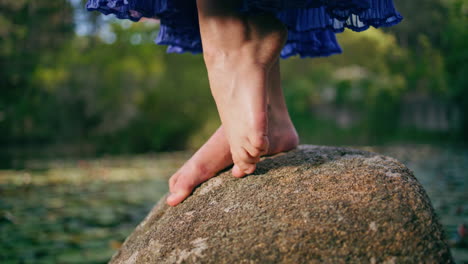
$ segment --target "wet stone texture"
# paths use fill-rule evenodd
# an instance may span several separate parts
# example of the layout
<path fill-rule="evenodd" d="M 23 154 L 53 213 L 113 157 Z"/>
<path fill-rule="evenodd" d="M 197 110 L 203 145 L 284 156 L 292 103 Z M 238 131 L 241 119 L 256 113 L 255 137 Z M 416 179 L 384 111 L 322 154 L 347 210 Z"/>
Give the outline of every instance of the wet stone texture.
<path fill-rule="evenodd" d="M 430 202 L 424 190 L 409 170 L 395 159 L 367 152 L 345 148 L 309 146 L 301 146 L 296 150 L 263 160 L 254 175 L 239 179 L 234 178 L 227 171 L 201 185 L 186 201 L 174 208 L 167 206 L 163 197 L 146 218 L 127 239 L 121 249 L 112 258 L 111 263 L 330 263 L 454 263 L 449 250 L 443 239 L 443 233 Z"/>

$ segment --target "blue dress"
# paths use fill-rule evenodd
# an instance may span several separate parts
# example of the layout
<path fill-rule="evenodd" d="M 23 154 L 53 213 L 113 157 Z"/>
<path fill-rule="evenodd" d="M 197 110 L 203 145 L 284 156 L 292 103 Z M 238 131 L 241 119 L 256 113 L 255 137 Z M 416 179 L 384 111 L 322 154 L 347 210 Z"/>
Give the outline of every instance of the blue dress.
<path fill-rule="evenodd" d="M 392 0 L 241 0 L 243 2 L 239 12 L 253 13 L 270 12 L 283 22 L 288 27 L 288 39 L 281 53 L 282 58 L 298 55 L 302 57 L 310 57 L 327 56 L 341 52 L 341 49 L 334 34 L 341 32 L 346 28 L 356 31 L 363 31 L 371 26 L 375 27 L 390 26 L 397 24 L 402 20 L 402 16 L 396 11 Z M 160 30 L 155 43 L 168 46 L 168 52 L 181 53 L 185 52 L 198 53 L 202 52 L 201 38 L 199 33 L 196 0 L 88 0 L 86 7 L 89 11 L 96 10 L 106 14 L 114 14 L 119 18 L 137 21 L 143 17 L 160 18 Z"/>

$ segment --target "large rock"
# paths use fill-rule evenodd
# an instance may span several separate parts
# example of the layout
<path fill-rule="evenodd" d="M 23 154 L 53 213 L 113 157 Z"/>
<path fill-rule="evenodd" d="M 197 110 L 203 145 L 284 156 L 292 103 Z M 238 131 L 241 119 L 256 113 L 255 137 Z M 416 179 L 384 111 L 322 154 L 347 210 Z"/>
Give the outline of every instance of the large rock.
<path fill-rule="evenodd" d="M 346 262 L 383 263 L 453 263 L 450 252 L 443 238 L 443 233 L 427 195 L 412 173 L 402 164 L 391 158 L 357 150 L 333 147 L 301 146 L 299 149 L 261 161 L 255 174 L 241 179 L 236 179 L 227 171 L 201 185 L 186 201 L 174 208 L 167 206 L 162 199 L 145 219 L 127 239 L 120 250 L 112 257 L 111 263 L 342 263 Z"/>

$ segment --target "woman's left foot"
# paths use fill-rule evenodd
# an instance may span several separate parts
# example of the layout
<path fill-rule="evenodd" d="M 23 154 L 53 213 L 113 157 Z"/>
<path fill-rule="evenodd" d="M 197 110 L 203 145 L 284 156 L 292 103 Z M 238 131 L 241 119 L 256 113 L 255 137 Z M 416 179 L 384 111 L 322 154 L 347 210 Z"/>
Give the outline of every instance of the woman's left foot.
<path fill-rule="evenodd" d="M 171 195 L 167 199 L 167 203 L 172 206 L 177 205 L 190 195 L 195 187 L 216 175 L 218 172 L 232 164 L 232 161 L 229 144 L 225 136 L 223 127 L 221 126 L 197 152 L 169 179 L 169 187 Z"/>

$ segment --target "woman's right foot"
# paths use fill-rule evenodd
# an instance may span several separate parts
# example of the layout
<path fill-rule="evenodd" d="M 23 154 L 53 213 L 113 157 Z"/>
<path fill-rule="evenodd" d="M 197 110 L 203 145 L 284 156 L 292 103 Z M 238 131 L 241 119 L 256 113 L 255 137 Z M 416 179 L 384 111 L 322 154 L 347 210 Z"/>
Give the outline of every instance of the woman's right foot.
<path fill-rule="evenodd" d="M 230 148 L 222 125 L 201 148 L 170 178 L 169 183 L 170 191 L 171 195 L 167 199 L 167 203 L 172 206 L 175 206 L 181 202 L 190 195 L 195 187 L 213 177 L 221 170 L 233 164 L 231 156 Z M 269 112 L 269 148 L 266 154 L 272 155 L 294 149 L 299 144 L 299 139 L 295 129 L 286 111 L 272 107 Z"/>
<path fill-rule="evenodd" d="M 234 5 L 240 1 L 198 0 L 200 28 L 203 46 L 203 53 L 208 72 L 211 90 L 216 103 L 223 126 L 225 135 L 228 140 L 234 164 L 232 174 L 238 178 L 254 172 L 261 155 L 267 154 L 270 144 L 268 135 L 269 131 L 267 103 L 267 88 L 268 72 L 278 57 L 286 38 L 286 30 L 282 23 L 271 15 L 263 15 L 249 16 L 238 14 Z"/>

